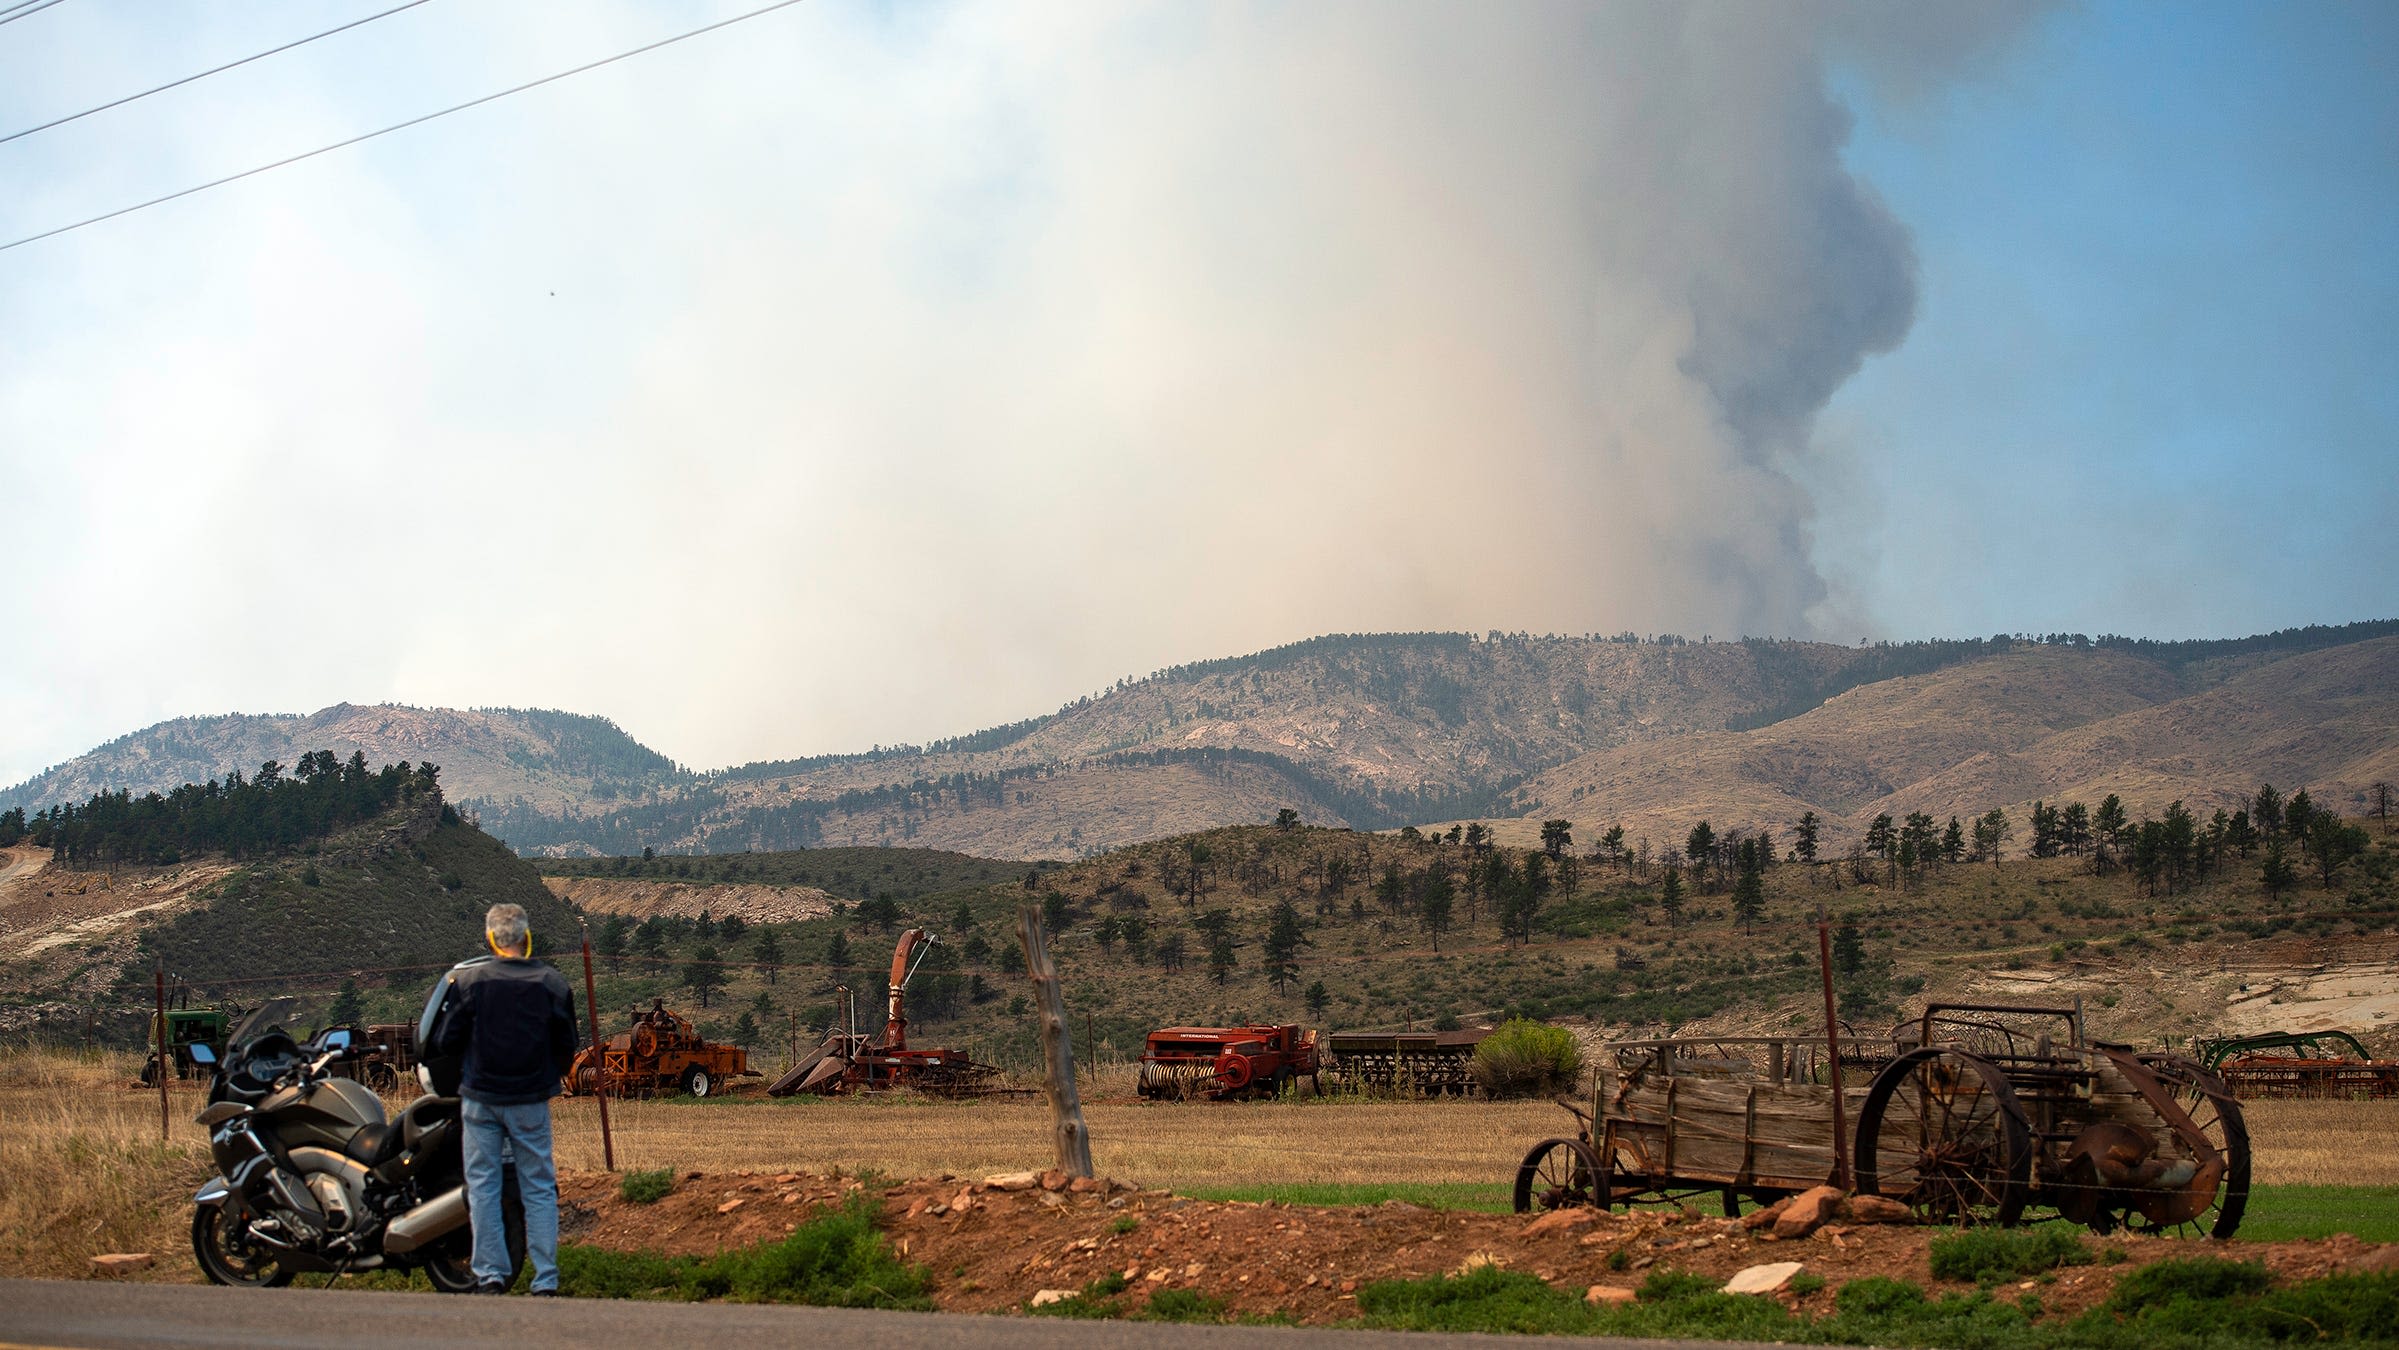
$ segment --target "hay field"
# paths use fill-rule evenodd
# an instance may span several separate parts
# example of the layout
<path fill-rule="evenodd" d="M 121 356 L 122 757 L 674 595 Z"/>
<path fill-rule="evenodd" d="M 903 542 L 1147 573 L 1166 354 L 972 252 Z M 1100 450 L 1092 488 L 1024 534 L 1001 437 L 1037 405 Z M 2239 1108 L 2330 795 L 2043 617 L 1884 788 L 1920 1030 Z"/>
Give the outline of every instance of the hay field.
<path fill-rule="evenodd" d="M 0 1275 L 70 1277 L 85 1274 L 87 1257 L 107 1251 L 153 1251 L 163 1259 L 151 1278 L 196 1279 L 186 1256 L 190 1195 L 214 1169 L 193 1116 L 203 1099 L 189 1084 L 173 1091 L 171 1138 L 160 1142 L 157 1094 L 127 1088 L 138 1066 L 132 1056 L 80 1056 L 36 1052 L 0 1055 Z M 1281 1183 L 1504 1183 L 1529 1144 L 1572 1127 L 1567 1114 L 1549 1103 L 1334 1101 L 1291 1104 L 1091 1104 L 1086 1111 L 1101 1172 L 1156 1187 L 1218 1187 Z M 978 1175 L 1047 1165 L 1052 1156 L 1047 1111 L 1037 1098 L 963 1103 L 891 1098 L 859 1101 L 728 1099 L 699 1105 L 669 1101 L 612 1103 L 620 1168 L 876 1169 L 890 1175 Z M 2399 1186 L 2399 1102 L 2261 1102 L 2248 1105 L 2257 1185 Z M 556 1104 L 557 1139 L 563 1167 L 594 1170 L 601 1165 L 596 1105 L 582 1098 Z"/>
<path fill-rule="evenodd" d="M 1157 1104 L 1095 1103 L 1085 1107 L 1097 1171 L 1150 1186 L 1236 1185 L 1263 1182 L 1507 1182 L 1526 1149 L 1541 1138 L 1573 1131 L 1568 1113 L 1549 1103 L 1442 1103 Z M 695 1105 L 671 1101 L 611 1102 L 619 1167 L 692 1167 L 706 1170 L 872 1168 L 897 1177 L 948 1173 L 965 1177 L 1050 1165 L 1053 1158 L 1048 1109 L 1038 1098 L 964 1103 L 887 1099 Z M 602 1161 L 595 1103 L 580 1099 L 557 1103 L 555 1117 L 561 1165 L 596 1169 Z"/>

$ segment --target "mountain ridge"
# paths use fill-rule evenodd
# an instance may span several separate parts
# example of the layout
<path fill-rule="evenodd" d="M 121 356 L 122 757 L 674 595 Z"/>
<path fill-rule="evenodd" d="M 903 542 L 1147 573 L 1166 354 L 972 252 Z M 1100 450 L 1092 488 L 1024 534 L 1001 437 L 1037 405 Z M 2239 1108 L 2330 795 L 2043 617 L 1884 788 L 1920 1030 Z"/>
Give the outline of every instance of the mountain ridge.
<path fill-rule="evenodd" d="M 337 705 L 309 715 L 175 719 L 120 738 L 0 794 L 0 809 L 210 777 L 317 747 L 440 764 L 452 800 L 521 852 L 557 856 L 915 843 L 995 856 L 1064 858 L 1146 838 L 1269 819 L 1286 806 L 1317 823 L 1368 828 L 1476 817 L 1610 818 L 1696 814 L 1782 825 L 1813 809 L 1840 831 L 1869 803 L 1988 807 L 2101 782 L 2105 774 L 2064 772 L 2070 751 L 2088 765 L 2143 754 L 2142 741 L 2180 744 L 2210 765 L 2209 783 L 2256 774 L 2380 781 L 2393 748 L 2371 694 L 2399 620 L 2174 643 L 2065 634 L 1845 647 L 1796 641 L 1414 633 L 1337 634 L 1128 678 L 1051 713 L 935 742 L 691 772 L 599 717 L 546 710 Z M 2306 729 L 2254 706 L 2258 698 L 2302 698 L 2261 676 L 2302 658 L 2366 648 L 2367 669 L 2312 702 L 2320 742 L 2348 747 L 2345 757 L 2271 750 L 2308 741 Z M 2255 726 L 2243 750 L 2210 751 L 2212 730 Z M 2148 775 L 2163 784 L 2181 772 L 2163 764 Z"/>

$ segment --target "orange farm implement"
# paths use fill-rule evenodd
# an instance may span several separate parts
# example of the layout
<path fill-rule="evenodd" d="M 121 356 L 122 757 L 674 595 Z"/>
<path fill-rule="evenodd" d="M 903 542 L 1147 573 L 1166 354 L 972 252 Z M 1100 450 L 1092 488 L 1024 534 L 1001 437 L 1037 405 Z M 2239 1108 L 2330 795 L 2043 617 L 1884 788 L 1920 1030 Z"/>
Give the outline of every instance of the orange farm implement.
<path fill-rule="evenodd" d="M 1277 1096 L 1300 1078 L 1307 1078 L 1312 1089 L 1320 1091 L 1316 1033 L 1289 1024 L 1237 1027 L 1168 1027 L 1150 1032 L 1140 1064 L 1137 1091 L 1144 1098 L 1180 1100 L 1202 1097 L 1220 1101 L 1251 1096 Z"/>
<path fill-rule="evenodd" d="M 999 1093 L 996 1067 L 975 1062 L 965 1051 L 945 1048 L 913 1048 L 908 1041 L 904 990 L 936 940 L 917 928 L 903 932 L 896 947 L 888 985 L 887 1021 L 881 1034 L 871 1037 L 858 1032 L 855 995 L 843 989 L 844 1020 L 814 1052 L 802 1058 L 767 1087 L 769 1096 L 782 1097 L 800 1093 L 833 1094 L 882 1091 L 904 1088 L 941 1096 L 979 1096 Z"/>
<path fill-rule="evenodd" d="M 639 1097 L 683 1093 L 703 1098 L 721 1091 L 733 1078 L 762 1076 L 748 1067 L 746 1051 L 742 1047 L 706 1042 L 689 1022 L 664 1009 L 660 1000 L 650 1010 L 636 1013 L 629 1031 L 610 1037 L 600 1047 L 587 1047 L 576 1056 L 566 1076 L 565 1089 L 572 1095 L 597 1093 L 604 1082 L 609 1095 Z"/>

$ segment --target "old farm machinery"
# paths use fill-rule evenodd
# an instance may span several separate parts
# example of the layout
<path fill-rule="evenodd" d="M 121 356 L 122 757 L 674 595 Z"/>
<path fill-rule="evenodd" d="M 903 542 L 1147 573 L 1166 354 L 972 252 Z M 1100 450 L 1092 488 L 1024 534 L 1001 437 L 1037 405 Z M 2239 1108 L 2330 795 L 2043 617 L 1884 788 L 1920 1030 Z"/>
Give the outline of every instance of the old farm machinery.
<path fill-rule="evenodd" d="M 1488 1028 L 1440 1032 L 1337 1032 L 1325 1037 L 1326 1072 L 1343 1088 L 1427 1095 L 1471 1095 L 1479 1088 L 1472 1072 L 1475 1048 L 1489 1033 Z"/>
<path fill-rule="evenodd" d="M 1241 1027 L 1168 1027 L 1149 1033 L 1139 1068 L 1137 1091 L 1143 1098 L 1181 1100 L 1203 1097 L 1213 1100 L 1278 1095 L 1304 1077 L 1312 1089 L 1321 1093 L 1316 1033 L 1293 1025 L 1261 1025 Z"/>
<path fill-rule="evenodd" d="M 1923 1223 L 2013 1225 L 2043 1210 L 2099 1231 L 2188 1232 L 2229 1238 L 2240 1223 L 2249 1187 L 2249 1142 L 2239 1107 L 2218 1077 L 2194 1061 L 2086 1039 L 2079 1008 L 1933 1004 L 1900 1042 L 1873 1049 L 1890 1057 L 1868 1082 L 1836 1092 L 1822 1041 L 1768 1038 L 1678 1039 L 1616 1043 L 1603 1051 L 1590 1110 L 1569 1104 L 1581 1125 L 1577 1135 L 1536 1144 L 1518 1169 L 1514 1199 L 1519 1210 L 1720 1196 L 1729 1214 L 1744 1200 L 1765 1203 L 1850 1177 L 1858 1192 L 1900 1201 Z"/>
<path fill-rule="evenodd" d="M 2202 1041 L 2195 1049 L 2200 1062 L 2218 1075 L 2237 1098 L 2384 1099 L 2399 1097 L 2399 1061 L 2375 1060 L 2355 1037 L 2336 1029 L 2307 1032 L 2286 1032 Z"/>
<path fill-rule="evenodd" d="M 997 1067 L 976 1062 L 966 1051 L 946 1048 L 914 1048 L 908 1042 L 904 991 L 937 940 L 914 927 L 903 932 L 896 946 L 887 989 L 887 1019 L 881 1034 L 870 1036 L 859 1032 L 855 994 L 846 988 L 839 989 L 838 1025 L 815 1051 L 799 1060 L 767 1087 L 769 1096 L 782 1097 L 802 1093 L 834 1094 L 910 1088 L 938 1096 L 981 1096 L 999 1092 Z"/>
<path fill-rule="evenodd" d="M 738 1046 L 707 1042 L 688 1021 L 663 1008 L 662 1001 L 654 1000 L 651 1010 L 637 1012 L 628 1031 L 610 1037 L 597 1047 L 586 1047 L 575 1056 L 563 1084 L 568 1095 L 596 1094 L 604 1089 L 609 1095 L 646 1097 L 680 1092 L 703 1098 L 719 1092 L 735 1078 L 762 1076 L 748 1067 L 746 1050 Z"/>

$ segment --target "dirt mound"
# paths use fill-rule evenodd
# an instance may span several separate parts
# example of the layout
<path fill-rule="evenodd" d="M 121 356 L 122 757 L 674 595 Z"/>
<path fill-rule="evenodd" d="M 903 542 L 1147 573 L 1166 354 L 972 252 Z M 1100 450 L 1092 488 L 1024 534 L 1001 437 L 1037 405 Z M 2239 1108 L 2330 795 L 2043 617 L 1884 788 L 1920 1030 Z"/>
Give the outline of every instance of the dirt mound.
<path fill-rule="evenodd" d="M 1109 1273 L 1128 1280 L 1130 1307 L 1161 1289 L 1183 1289 L 1221 1300 L 1231 1315 L 1286 1315 L 1311 1324 L 1354 1318 L 1356 1289 L 1375 1280 L 1425 1277 L 1490 1263 L 1525 1272 L 1578 1294 L 1593 1285 L 1633 1288 L 1655 1267 L 1724 1278 L 1752 1265 L 1797 1260 L 1827 1283 L 1814 1293 L 1777 1295 L 1789 1306 L 1821 1316 L 1842 1284 L 1870 1274 L 1907 1278 L 1935 1292 L 1972 1287 L 1931 1278 L 1927 1253 L 1931 1233 L 1913 1228 L 1829 1225 L 1803 1240 L 1780 1241 L 1730 1220 L 1671 1210 L 1618 1213 L 1575 1222 L 1425 1209 L 1401 1202 L 1338 1208 L 1205 1202 L 1102 1180 L 1086 1190 L 1003 1187 L 946 1176 L 875 1188 L 884 1208 L 881 1226 L 898 1253 L 929 1270 L 936 1306 L 947 1312 L 997 1312 L 1017 1309 L 1043 1289 L 1079 1289 Z M 803 1173 L 687 1173 L 667 1198 L 643 1207 L 619 1199 L 614 1176 L 585 1173 L 561 1177 L 568 1238 L 606 1248 L 700 1255 L 780 1237 L 819 1208 L 866 1190 L 859 1180 Z M 2124 1260 L 2061 1270 L 2040 1292 L 2049 1315 L 2073 1315 L 2103 1300 L 2123 1274 L 2159 1258 L 2193 1253 L 2191 1242 L 2119 1236 L 2106 1240 Z M 2375 1245 L 2339 1238 L 2238 1246 L 2241 1257 L 2262 1260 L 2280 1280 L 2312 1278 L 2389 1255 Z"/>
<path fill-rule="evenodd" d="M 136 923 L 152 923 L 196 900 L 198 893 L 235 870 L 229 863 L 150 868 L 120 867 L 81 872 L 49 862 L 49 849 L 22 846 L 0 852 L 0 956 L 54 963 L 79 961 L 88 947 L 109 941 Z"/>
<path fill-rule="evenodd" d="M 653 915 L 694 919 L 705 913 L 716 919 L 737 915 L 747 923 L 799 921 L 831 915 L 834 896 L 816 887 L 755 884 L 705 884 L 610 878 L 545 876 L 542 881 L 552 894 L 588 913 L 642 919 Z"/>

